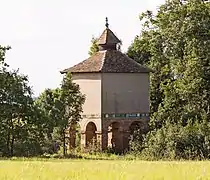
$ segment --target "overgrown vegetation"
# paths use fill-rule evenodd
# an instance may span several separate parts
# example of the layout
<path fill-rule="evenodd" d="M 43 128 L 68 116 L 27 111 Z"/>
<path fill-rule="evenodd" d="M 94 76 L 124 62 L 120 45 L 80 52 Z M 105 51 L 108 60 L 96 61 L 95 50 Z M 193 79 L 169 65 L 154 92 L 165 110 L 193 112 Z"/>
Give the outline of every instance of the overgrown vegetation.
<path fill-rule="evenodd" d="M 162 158 L 172 158 L 196 159 L 209 158 L 210 128 L 209 130 L 210 122 L 210 49 L 210 3 L 205 1 L 195 0 L 182 1 L 178 0 L 169 0 L 163 5 L 162 5 L 156 15 L 149 11 L 142 14 L 140 18 L 143 23 L 143 29 L 140 36 L 136 37 L 133 43 L 129 48 L 128 55 L 133 58 L 141 64 L 146 65 L 155 70 L 151 75 L 151 114 L 150 131 L 144 139 L 143 143 L 140 147 L 140 153 L 157 159 Z M 138 146 L 138 142 L 135 142 L 136 146 Z"/>

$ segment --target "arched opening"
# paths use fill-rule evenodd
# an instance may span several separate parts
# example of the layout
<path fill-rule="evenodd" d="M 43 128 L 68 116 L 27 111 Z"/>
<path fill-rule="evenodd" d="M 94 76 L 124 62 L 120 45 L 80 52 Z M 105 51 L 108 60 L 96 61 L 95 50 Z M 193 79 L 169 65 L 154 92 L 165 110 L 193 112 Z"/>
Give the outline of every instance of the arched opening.
<path fill-rule="evenodd" d="M 135 122 L 132 122 L 129 128 L 130 135 L 129 136 L 129 145 L 130 149 L 132 145 L 133 146 L 135 144 L 141 145 L 140 144 L 142 143 L 143 139 L 142 127 L 142 123 L 138 121 L 133 121 Z"/>
<path fill-rule="evenodd" d="M 131 135 L 133 135 L 139 131 L 140 133 L 141 129 L 141 122 L 137 121 L 133 121 L 135 122 L 132 122 L 129 128 L 130 134 Z"/>
<path fill-rule="evenodd" d="M 118 122 L 114 122 L 110 124 L 108 128 L 108 147 L 112 149 L 116 152 L 120 149 L 120 143 L 121 145 L 120 136 L 120 123 Z"/>
<path fill-rule="evenodd" d="M 96 137 L 96 133 L 97 129 L 96 126 L 93 122 L 89 122 L 86 127 L 86 134 L 85 132 L 86 136 L 86 146 L 88 146 L 94 144 L 95 144 L 96 140 L 97 140 Z"/>

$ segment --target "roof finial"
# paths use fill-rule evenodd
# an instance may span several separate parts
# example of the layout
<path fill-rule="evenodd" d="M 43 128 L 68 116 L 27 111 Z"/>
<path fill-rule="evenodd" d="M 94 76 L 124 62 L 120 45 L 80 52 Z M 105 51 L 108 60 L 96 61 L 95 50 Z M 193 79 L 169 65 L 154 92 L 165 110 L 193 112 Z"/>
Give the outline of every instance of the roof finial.
<path fill-rule="evenodd" d="M 106 25 L 105 23 L 106 28 L 109 28 L 108 19 L 108 17 L 106 17 Z"/>

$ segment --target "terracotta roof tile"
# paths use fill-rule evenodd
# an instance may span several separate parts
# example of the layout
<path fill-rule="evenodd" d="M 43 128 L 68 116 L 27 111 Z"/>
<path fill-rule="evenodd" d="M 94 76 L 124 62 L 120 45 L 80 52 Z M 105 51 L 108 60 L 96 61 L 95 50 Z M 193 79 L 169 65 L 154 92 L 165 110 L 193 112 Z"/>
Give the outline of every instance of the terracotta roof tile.
<path fill-rule="evenodd" d="M 112 73 L 115 72 L 130 73 L 134 72 L 135 73 L 146 72 L 150 72 L 150 69 L 143 66 L 142 66 L 138 63 L 121 52 L 116 50 L 108 50 L 107 52 L 106 50 L 105 58 L 103 66 L 101 70 L 101 72 L 108 72 Z"/>
<path fill-rule="evenodd" d="M 111 44 L 117 44 L 121 42 L 109 28 L 108 28 L 106 29 L 105 29 L 99 38 L 97 44 L 101 45 L 108 44 L 106 45 Z"/>
<path fill-rule="evenodd" d="M 106 50 L 104 51 L 100 51 L 96 53 L 96 54 L 76 65 L 60 72 L 63 73 L 69 72 L 73 73 L 76 73 L 93 72 L 114 73 L 138 73 L 151 72 L 152 70 L 139 64 L 135 61 L 127 56 L 121 52 L 116 50 Z"/>
<path fill-rule="evenodd" d="M 151 72 L 152 70 L 146 67 L 142 66 L 132 59 L 127 56 L 121 52 L 116 50 L 116 45 L 121 42 L 120 41 L 115 35 L 108 27 L 108 19 L 106 19 L 106 28 L 100 37 L 97 43 L 98 43 L 99 47 L 102 47 L 103 51 L 100 50 L 99 52 L 78 64 L 62 71 L 60 72 L 63 73 L 70 72 L 75 73 L 94 72 L 115 73 L 136 73 Z"/>
<path fill-rule="evenodd" d="M 101 68 L 102 63 L 105 53 L 106 52 L 97 52 L 96 54 L 81 62 L 77 64 L 72 67 L 69 68 L 62 71 L 61 72 L 61 73 L 72 72 L 98 72 Z"/>

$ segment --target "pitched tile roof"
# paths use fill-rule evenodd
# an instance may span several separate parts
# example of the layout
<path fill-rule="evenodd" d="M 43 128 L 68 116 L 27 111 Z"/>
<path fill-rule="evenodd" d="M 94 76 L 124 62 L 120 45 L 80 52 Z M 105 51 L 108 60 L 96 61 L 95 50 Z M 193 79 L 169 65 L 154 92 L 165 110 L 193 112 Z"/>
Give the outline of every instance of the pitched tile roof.
<path fill-rule="evenodd" d="M 116 49 L 116 45 L 121 42 L 109 28 L 108 19 L 107 17 L 106 19 L 106 28 L 100 37 L 97 43 L 98 43 L 100 51 L 98 52 L 94 55 L 74 66 L 64 70 L 60 72 L 63 73 L 69 72 L 74 73 L 80 73 L 93 72 L 114 73 L 140 73 L 151 72 L 152 70 L 146 67 L 139 64 L 135 61 Z"/>
<path fill-rule="evenodd" d="M 105 51 L 100 51 L 98 52 L 94 55 L 74 66 L 64 70 L 60 73 L 65 73 L 69 72 L 74 73 L 81 73 L 94 72 L 113 73 L 147 73 L 152 71 L 152 70 L 146 67 L 139 64 L 138 63 L 121 52 L 116 50 L 103 50 Z"/>
<path fill-rule="evenodd" d="M 97 44 L 99 45 L 101 45 L 108 44 L 106 45 L 111 44 L 117 44 L 121 42 L 109 28 L 106 28 L 103 32 L 99 38 Z"/>

